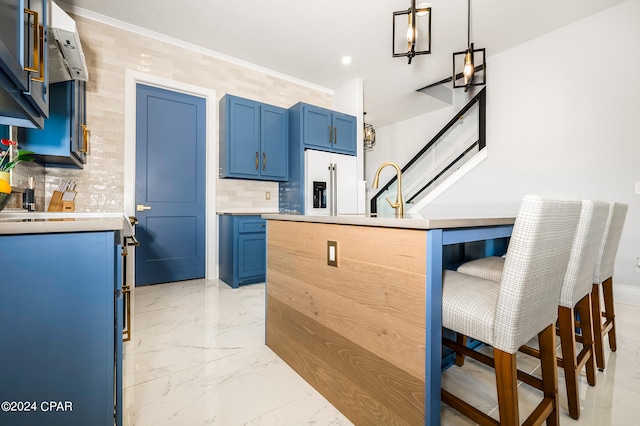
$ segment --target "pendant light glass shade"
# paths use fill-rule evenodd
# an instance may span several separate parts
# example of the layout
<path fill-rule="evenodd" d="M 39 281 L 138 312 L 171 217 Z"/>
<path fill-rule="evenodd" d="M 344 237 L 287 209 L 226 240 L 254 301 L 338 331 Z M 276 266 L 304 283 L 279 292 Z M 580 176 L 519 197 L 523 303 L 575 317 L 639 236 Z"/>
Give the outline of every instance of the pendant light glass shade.
<path fill-rule="evenodd" d="M 475 49 L 472 42 L 467 50 L 453 53 L 453 88 L 464 88 L 466 92 L 472 86 L 486 85 L 486 73 L 485 52 L 485 48 Z"/>
<path fill-rule="evenodd" d="M 468 49 L 465 54 L 464 62 L 463 75 L 465 85 L 471 84 L 473 80 L 474 72 L 475 71 L 473 57 L 473 51 L 470 49 Z"/>

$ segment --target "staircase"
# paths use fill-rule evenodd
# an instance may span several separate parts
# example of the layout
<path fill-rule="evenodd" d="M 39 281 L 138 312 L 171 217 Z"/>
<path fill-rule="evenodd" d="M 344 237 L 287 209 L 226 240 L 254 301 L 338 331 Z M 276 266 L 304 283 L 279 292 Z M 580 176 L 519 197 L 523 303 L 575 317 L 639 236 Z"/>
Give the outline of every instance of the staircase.
<path fill-rule="evenodd" d="M 453 179 L 457 172 L 464 166 L 469 166 L 486 145 L 485 136 L 485 104 L 486 88 L 484 88 L 465 105 L 402 169 L 403 194 L 406 205 L 405 210 L 410 213 L 416 210 L 436 192 L 438 187 L 448 180 Z M 385 198 L 395 200 L 397 189 L 397 178 L 394 177 L 372 197 L 370 206 L 371 212 L 379 217 L 394 217 L 395 212 Z"/>

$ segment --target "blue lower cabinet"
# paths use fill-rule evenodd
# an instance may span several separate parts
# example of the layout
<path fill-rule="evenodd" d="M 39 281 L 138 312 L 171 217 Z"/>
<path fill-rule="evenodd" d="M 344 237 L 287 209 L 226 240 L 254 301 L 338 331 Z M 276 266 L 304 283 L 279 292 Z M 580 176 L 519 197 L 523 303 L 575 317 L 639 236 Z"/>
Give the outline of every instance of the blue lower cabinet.
<path fill-rule="evenodd" d="M 0 235 L 0 245 L 8 256 L 0 278 L 0 331 L 2 375 L 0 389 L 0 425 L 120 425 L 122 421 L 121 405 L 115 403 L 121 400 L 121 328 L 117 327 L 121 312 L 120 279 L 121 257 L 115 231 L 50 234 Z"/>
<path fill-rule="evenodd" d="M 258 215 L 220 215 L 220 245 L 219 249 L 220 279 L 235 289 L 241 285 L 265 282 L 266 272 L 266 221 Z"/>

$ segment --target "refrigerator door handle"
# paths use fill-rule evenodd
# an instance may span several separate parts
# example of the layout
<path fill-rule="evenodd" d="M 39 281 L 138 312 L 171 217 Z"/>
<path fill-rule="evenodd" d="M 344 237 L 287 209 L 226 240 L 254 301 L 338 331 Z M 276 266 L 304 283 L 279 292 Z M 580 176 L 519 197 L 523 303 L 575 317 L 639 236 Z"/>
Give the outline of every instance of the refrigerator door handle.
<path fill-rule="evenodd" d="M 332 202 L 333 208 L 333 215 L 337 217 L 337 204 L 338 200 L 337 193 L 337 187 L 338 177 L 337 164 L 333 164 L 333 172 L 334 176 L 333 181 L 333 187 L 332 191 L 333 203 Z"/>
<path fill-rule="evenodd" d="M 329 173 L 329 198 L 328 202 L 329 204 L 329 215 L 332 216 L 333 214 L 333 195 L 334 179 L 333 164 L 330 163 L 328 167 Z"/>

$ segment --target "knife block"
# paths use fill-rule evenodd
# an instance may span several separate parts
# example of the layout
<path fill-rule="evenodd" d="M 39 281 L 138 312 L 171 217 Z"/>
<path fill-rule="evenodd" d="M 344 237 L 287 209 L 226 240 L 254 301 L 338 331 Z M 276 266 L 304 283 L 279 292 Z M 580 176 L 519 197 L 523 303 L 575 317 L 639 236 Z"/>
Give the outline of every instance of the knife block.
<path fill-rule="evenodd" d="M 47 211 L 52 212 L 75 212 L 75 201 L 69 201 L 63 200 L 63 193 L 58 191 L 54 191 Z"/>

